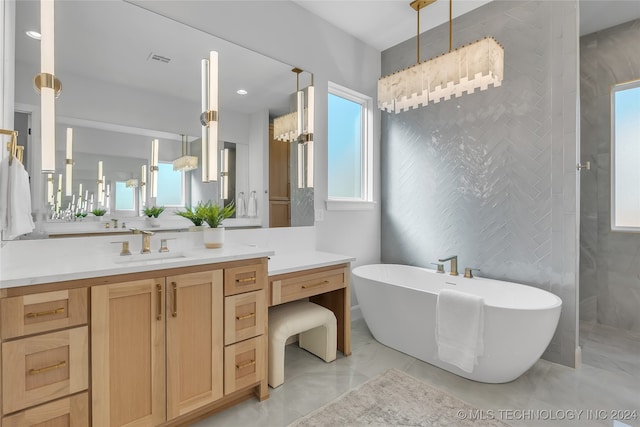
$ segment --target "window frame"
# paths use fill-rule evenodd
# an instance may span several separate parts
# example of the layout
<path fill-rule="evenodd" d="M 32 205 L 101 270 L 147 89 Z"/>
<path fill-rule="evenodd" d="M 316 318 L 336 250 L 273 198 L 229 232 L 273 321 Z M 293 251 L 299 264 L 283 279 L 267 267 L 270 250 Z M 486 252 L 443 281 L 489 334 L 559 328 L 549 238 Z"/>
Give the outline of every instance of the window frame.
<path fill-rule="evenodd" d="M 610 224 L 612 232 L 621 232 L 640 233 L 640 225 L 636 226 L 624 226 L 616 225 L 616 106 L 616 94 L 625 90 L 636 89 L 640 88 L 640 79 L 617 84 L 614 84 L 611 88 L 610 100 L 611 114 L 610 128 L 611 136 L 610 175 L 611 180 L 610 197 Z"/>
<path fill-rule="evenodd" d="M 361 197 L 338 197 L 329 195 L 328 176 L 327 177 L 327 195 L 326 206 L 327 210 L 370 210 L 374 208 L 375 202 L 373 198 L 373 111 L 373 98 L 330 81 L 328 81 L 328 87 L 327 102 L 330 94 L 353 102 L 358 104 L 362 107 L 361 140 Z M 329 171 L 329 157 L 327 160 L 327 171 Z M 327 137 L 327 151 L 329 148 L 329 141 Z M 329 114 L 327 104 L 327 118 Z"/>

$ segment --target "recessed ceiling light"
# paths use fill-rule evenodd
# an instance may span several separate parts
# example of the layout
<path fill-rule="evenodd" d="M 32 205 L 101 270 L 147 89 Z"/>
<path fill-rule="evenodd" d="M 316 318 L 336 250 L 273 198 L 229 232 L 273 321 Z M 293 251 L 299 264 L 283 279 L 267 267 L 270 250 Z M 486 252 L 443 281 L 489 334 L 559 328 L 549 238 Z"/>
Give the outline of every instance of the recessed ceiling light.
<path fill-rule="evenodd" d="M 237 94 L 242 95 L 246 95 L 248 92 L 247 91 L 243 89 L 239 89 L 238 91 L 237 89 Z"/>
<path fill-rule="evenodd" d="M 33 30 L 29 30 L 25 32 L 28 37 L 38 40 L 41 40 L 41 34 L 38 32 Z"/>

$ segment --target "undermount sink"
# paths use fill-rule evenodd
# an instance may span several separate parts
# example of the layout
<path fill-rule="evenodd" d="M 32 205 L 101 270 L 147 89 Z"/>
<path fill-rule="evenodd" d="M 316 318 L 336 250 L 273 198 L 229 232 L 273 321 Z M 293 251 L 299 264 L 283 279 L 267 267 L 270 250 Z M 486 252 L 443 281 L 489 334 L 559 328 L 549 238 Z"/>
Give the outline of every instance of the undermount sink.
<path fill-rule="evenodd" d="M 155 253 L 140 254 L 140 253 L 131 255 L 121 256 L 114 258 L 114 262 L 118 264 L 131 264 L 135 263 L 146 264 L 160 264 L 166 261 L 177 260 L 187 258 L 186 254 L 182 252 L 165 252 L 161 253 L 155 252 Z"/>

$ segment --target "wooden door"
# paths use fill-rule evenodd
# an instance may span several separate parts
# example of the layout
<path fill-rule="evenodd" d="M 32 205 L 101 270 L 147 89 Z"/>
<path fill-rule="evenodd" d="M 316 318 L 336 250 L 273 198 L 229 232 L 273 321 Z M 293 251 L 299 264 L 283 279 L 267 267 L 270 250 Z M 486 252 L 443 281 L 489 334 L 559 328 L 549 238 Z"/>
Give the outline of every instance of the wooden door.
<path fill-rule="evenodd" d="M 93 287 L 91 291 L 92 346 L 92 418 L 94 427 L 107 426 L 148 426 L 162 424 L 165 420 L 165 342 L 164 279 L 157 278 Z"/>
<path fill-rule="evenodd" d="M 274 140 L 273 135 L 273 125 L 269 125 L 269 197 L 270 227 L 286 227 L 290 225 L 290 143 Z"/>
<path fill-rule="evenodd" d="M 215 271 L 187 274 L 167 278 L 167 418 L 171 419 L 217 400 L 223 396 L 224 373 L 223 366 L 223 270 Z"/>

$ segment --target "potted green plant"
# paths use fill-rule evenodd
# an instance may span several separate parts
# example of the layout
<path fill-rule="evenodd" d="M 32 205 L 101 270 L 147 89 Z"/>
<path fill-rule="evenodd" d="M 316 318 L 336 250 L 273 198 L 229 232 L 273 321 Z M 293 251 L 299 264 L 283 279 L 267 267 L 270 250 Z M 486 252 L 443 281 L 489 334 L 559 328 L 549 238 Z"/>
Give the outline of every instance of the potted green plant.
<path fill-rule="evenodd" d="M 189 207 L 185 206 L 185 211 L 176 211 L 176 215 L 180 216 L 189 220 L 193 223 L 193 226 L 188 229 L 191 231 L 197 231 L 203 229 L 204 217 L 203 219 L 204 214 L 202 213 L 203 205 L 200 201 L 196 207 Z"/>
<path fill-rule="evenodd" d="M 92 214 L 96 217 L 99 222 L 102 222 L 104 219 L 104 215 L 106 214 L 106 210 L 101 208 L 96 208 L 92 210 Z"/>
<path fill-rule="evenodd" d="M 235 206 L 233 201 L 223 207 L 222 207 L 216 203 L 211 203 L 210 201 L 201 205 L 199 210 L 196 209 L 197 214 L 202 215 L 203 220 L 209 225 L 209 228 L 204 230 L 204 243 L 207 248 L 221 248 L 224 242 L 224 227 L 221 227 L 223 220 L 232 216 L 235 211 Z"/>
<path fill-rule="evenodd" d="M 144 208 L 143 212 L 149 221 L 152 227 L 159 227 L 160 225 L 158 217 L 163 212 L 165 208 L 162 206 L 149 206 Z"/>

